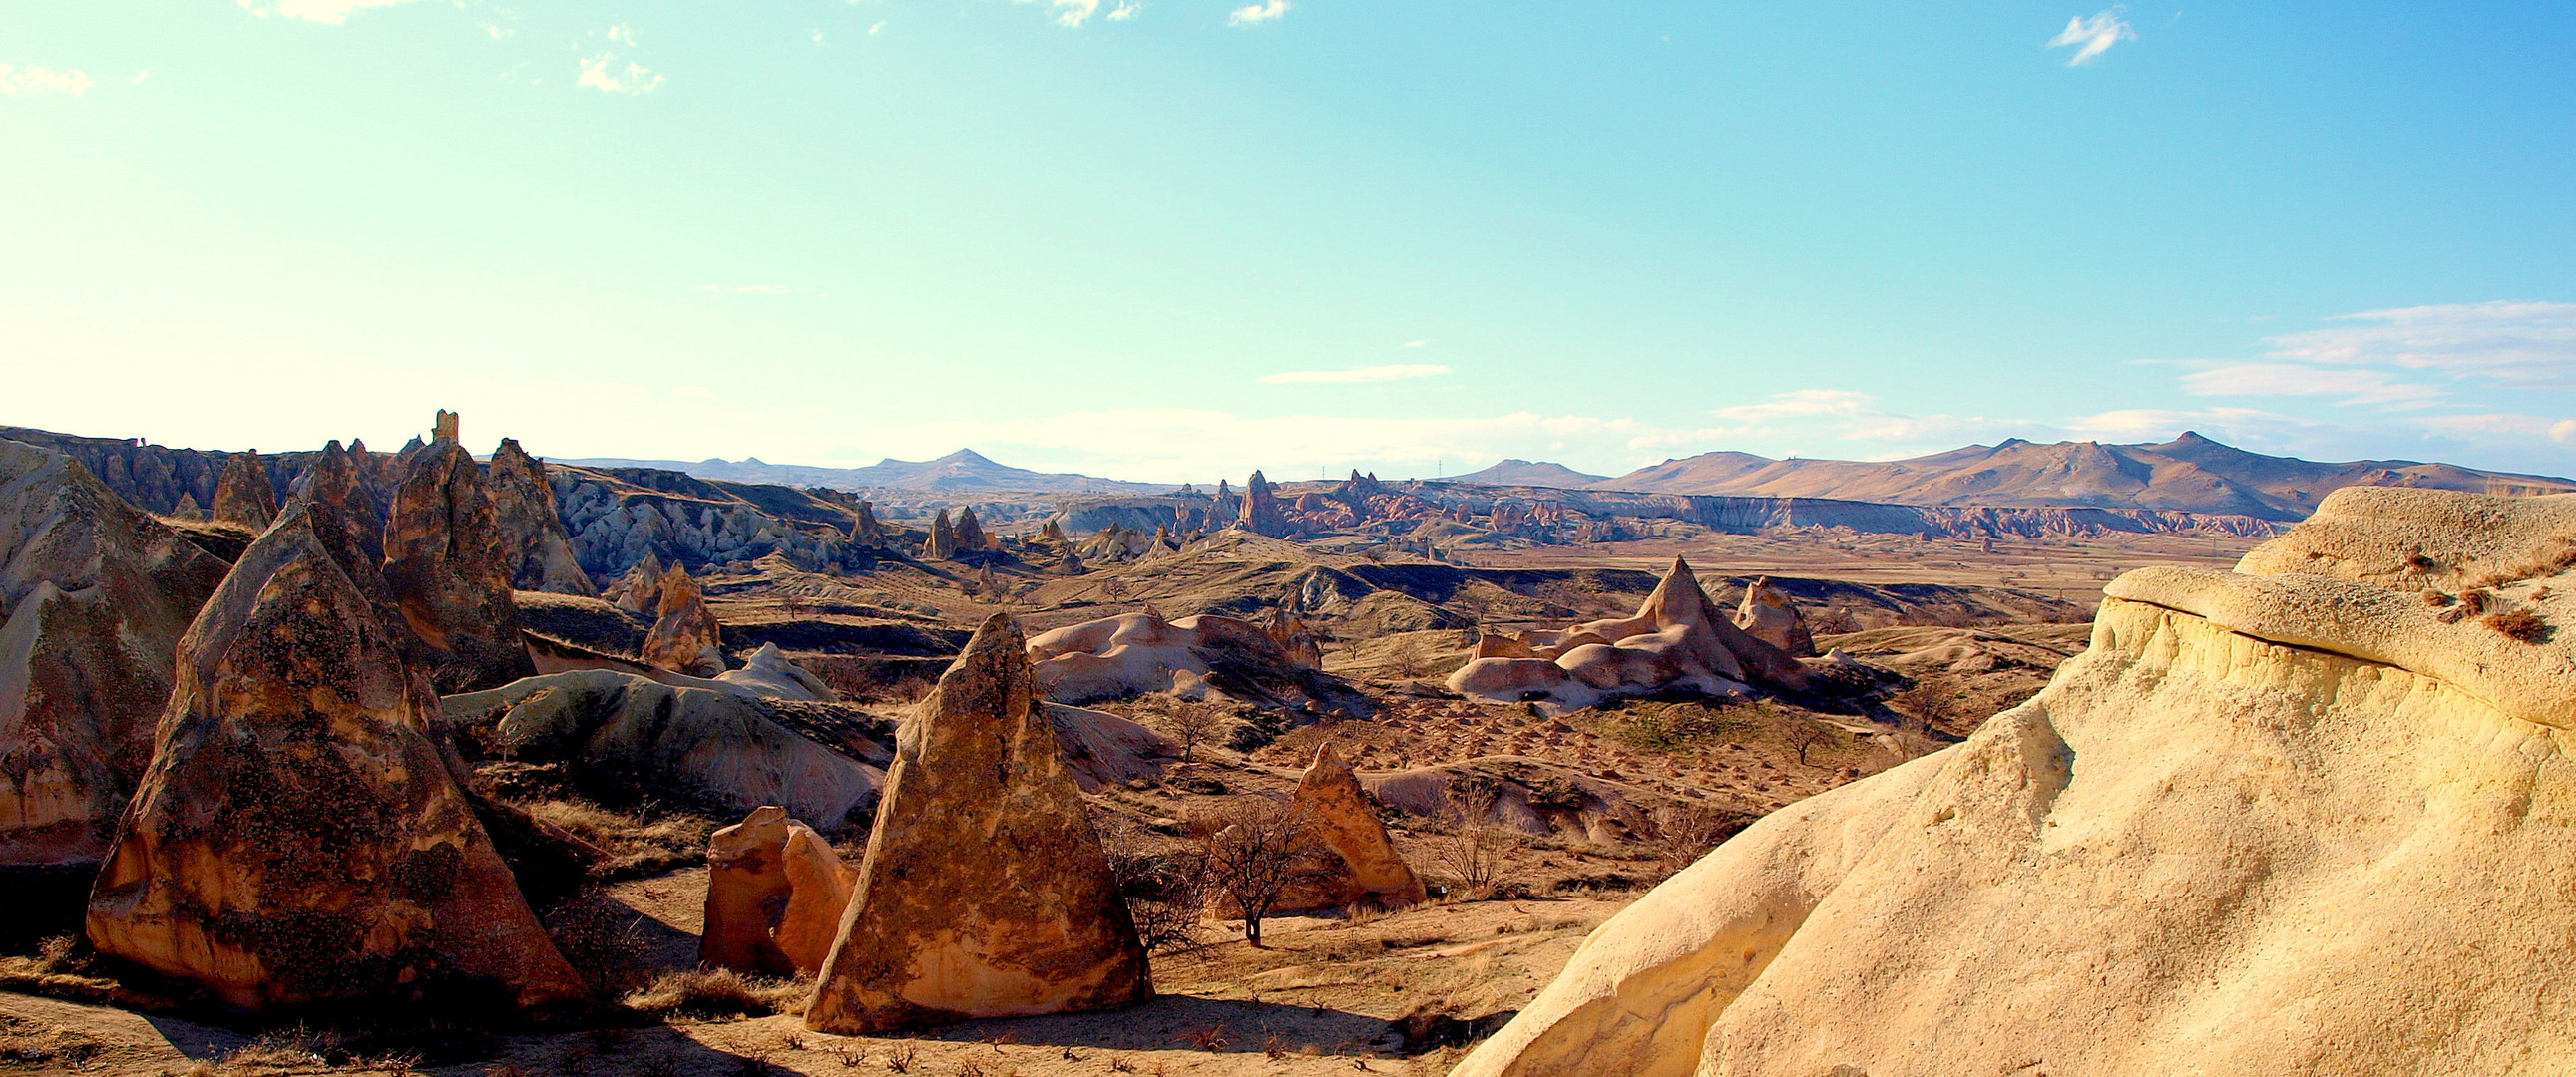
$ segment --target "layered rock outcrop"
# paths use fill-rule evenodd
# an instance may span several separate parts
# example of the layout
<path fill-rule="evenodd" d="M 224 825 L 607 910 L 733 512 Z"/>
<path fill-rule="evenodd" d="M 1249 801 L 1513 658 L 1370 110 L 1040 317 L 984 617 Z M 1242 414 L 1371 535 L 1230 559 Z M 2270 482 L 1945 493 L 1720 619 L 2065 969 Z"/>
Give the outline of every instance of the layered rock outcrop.
<path fill-rule="evenodd" d="M 453 440 L 441 437 L 412 455 L 394 495 L 383 538 L 385 580 L 400 607 L 405 622 L 425 647 L 432 681 L 441 693 L 485 689 L 533 674 L 512 597 L 513 574 L 495 506 L 475 460 Z"/>
<path fill-rule="evenodd" d="M 1791 598 L 1766 577 L 1760 577 L 1748 586 L 1733 623 L 1748 634 L 1794 657 L 1813 657 L 1817 654 L 1811 633 Z"/>
<path fill-rule="evenodd" d="M 756 809 L 740 823 L 717 830 L 710 836 L 708 854 L 710 874 L 700 952 L 702 964 L 780 976 L 818 973 L 834 942 L 857 875 L 813 829 L 775 805 Z"/>
<path fill-rule="evenodd" d="M 278 512 L 278 502 L 274 485 L 262 459 L 256 451 L 245 451 L 228 457 L 216 487 L 212 504 L 212 519 L 217 522 L 236 524 L 256 531 L 265 529 Z"/>
<path fill-rule="evenodd" d="M 119 815 L 150 762 L 153 733 L 175 679 L 174 655 L 179 640 L 228 567 L 111 492 L 81 464 L 62 454 L 0 439 L 0 865 L 93 863 L 104 855 Z"/>
<path fill-rule="evenodd" d="M 330 509 L 298 503 L 253 544 L 179 643 L 177 683 L 158 731 L 151 766 L 124 817 L 87 909 L 87 934 L 99 951 L 205 987 L 229 1005 L 246 1008 L 340 1001 L 388 1001 L 443 993 L 459 1000 L 534 1005 L 575 998 L 583 986 L 543 932 L 426 727 L 437 715 L 437 701 L 308 520 Z"/>
<path fill-rule="evenodd" d="M 723 672 L 713 679 L 721 682 L 740 686 L 758 695 L 769 698 L 835 703 L 840 698 L 823 680 L 792 661 L 773 642 L 764 644 L 747 659 L 744 668 Z"/>
<path fill-rule="evenodd" d="M 692 676 L 712 677 L 725 671 L 720 625 L 706 604 L 700 586 L 684 567 L 674 566 L 664 576 L 658 589 L 658 618 L 646 637 L 641 656 L 647 664 Z"/>
<path fill-rule="evenodd" d="M 988 619 L 899 734 L 898 751 L 847 915 L 805 1014 L 807 1026 L 824 1032 L 857 1033 L 970 1018 L 1094 1010 L 1140 1002 L 1152 994 L 1146 958 L 1084 801 L 1062 762 L 1051 724 L 1040 708 L 1020 632 L 1006 615 Z"/>
<path fill-rule="evenodd" d="M 1191 699 L 1227 699 L 1261 705 L 1365 712 L 1366 701 L 1320 670 L 1320 648 L 1298 620 L 1281 614 L 1265 624 L 1209 613 L 1169 621 L 1150 609 L 1054 629 L 1029 640 L 1039 690 L 1051 700 L 1074 704 L 1166 691 Z"/>
<path fill-rule="evenodd" d="M 1301 813 L 1331 858 L 1317 870 L 1284 891 L 1271 911 L 1284 914 L 1368 907 L 1393 909 L 1426 901 L 1426 887 L 1401 856 L 1354 771 L 1329 743 L 1321 746 L 1291 796 L 1291 810 Z"/>
<path fill-rule="evenodd" d="M 2329 495 L 2316 520 L 2250 553 L 2233 573 L 2162 567 L 2127 574 L 2108 587 L 2089 648 L 2034 699 L 1991 720 L 1966 742 L 1771 814 L 1595 931 L 1556 981 L 1454 1075 L 1863 1073 L 1883 1077 L 2022 1069 L 2095 1074 L 2229 1073 L 2484 1074 L 2556 1072 L 2576 1066 L 2576 1004 L 2548 986 L 2564 980 L 2564 940 L 2576 936 L 2576 761 L 2568 757 L 2576 695 L 2576 592 L 2553 550 L 2576 511 L 2576 495 L 2518 500 L 2417 490 L 2353 489 Z M 2444 618 L 2419 590 L 2428 570 L 2502 563 L 2522 578 L 2490 586 L 2499 622 Z"/>
<path fill-rule="evenodd" d="M 605 592 L 603 597 L 618 608 L 643 617 L 659 617 L 662 581 L 668 571 L 658 557 L 648 552 Z"/>
<path fill-rule="evenodd" d="M 1788 654 L 1730 623 L 1707 597 L 1689 566 L 1680 558 L 1634 617 L 1582 623 L 1561 631 L 1535 631 L 1518 635 L 1488 631 L 1480 641 L 1476 658 L 1449 677 L 1448 687 L 1463 694 L 1496 701 L 1539 701 L 1577 710 L 1616 696 L 1679 689 L 1719 696 L 1746 696 L 1756 687 L 1802 691 L 1811 681 L 1807 670 Z"/>
<path fill-rule="evenodd" d="M 512 575 L 512 586 L 517 589 L 596 597 L 599 591 L 581 567 L 569 543 L 543 463 L 526 453 L 515 439 L 502 439 L 487 464 L 490 492 Z"/>

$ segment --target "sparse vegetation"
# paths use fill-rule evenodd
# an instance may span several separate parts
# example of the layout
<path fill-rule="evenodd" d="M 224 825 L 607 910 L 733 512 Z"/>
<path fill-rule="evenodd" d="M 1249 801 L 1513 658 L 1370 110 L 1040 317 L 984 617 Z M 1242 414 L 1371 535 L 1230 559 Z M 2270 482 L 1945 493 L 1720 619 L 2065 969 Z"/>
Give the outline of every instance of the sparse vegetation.
<path fill-rule="evenodd" d="M 2480 622 L 2511 639 L 2526 643 L 2544 643 L 2553 632 L 2543 619 L 2526 609 L 2517 608 L 2487 615 Z"/>
<path fill-rule="evenodd" d="M 1197 822 L 1200 854 L 1211 895 L 1225 900 L 1243 924 L 1247 943 L 1255 949 L 1262 948 L 1262 920 L 1285 891 L 1305 877 L 1323 847 L 1304 811 L 1266 797 L 1243 794 Z"/>
<path fill-rule="evenodd" d="M 1470 776 L 1451 781 L 1445 792 L 1450 825 L 1447 833 L 1437 835 L 1431 843 L 1433 865 L 1456 881 L 1459 895 L 1480 897 L 1490 893 L 1512 848 L 1517 844 L 1512 833 L 1492 820 L 1500 791 L 1498 783 L 1489 778 Z"/>
<path fill-rule="evenodd" d="M 712 1020 L 800 1012 L 809 988 L 806 984 L 745 974 L 730 969 L 700 968 L 665 973 L 646 988 L 630 993 L 620 1001 L 628 1009 L 669 1020 Z"/>

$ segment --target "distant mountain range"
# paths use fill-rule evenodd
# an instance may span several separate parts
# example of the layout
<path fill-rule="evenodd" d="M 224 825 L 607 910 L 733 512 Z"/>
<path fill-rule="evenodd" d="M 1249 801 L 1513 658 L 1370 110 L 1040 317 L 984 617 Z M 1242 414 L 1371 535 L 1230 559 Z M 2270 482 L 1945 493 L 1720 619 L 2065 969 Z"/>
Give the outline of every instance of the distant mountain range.
<path fill-rule="evenodd" d="M 1539 486 L 1561 488 L 1582 488 L 1608 481 L 1608 477 L 1580 472 L 1558 463 L 1508 459 L 1478 471 L 1449 477 L 1446 481 L 1477 484 L 1515 486 Z"/>
<path fill-rule="evenodd" d="M 581 467 L 633 467 L 680 471 L 703 479 L 847 490 L 890 489 L 923 492 L 984 492 L 1143 494 L 1170 491 L 1168 484 L 1136 483 L 1075 474 L 1045 473 L 999 464 L 971 450 L 963 449 L 933 460 L 916 462 L 889 458 L 869 467 L 851 468 L 770 464 L 753 457 L 738 461 L 715 459 L 693 462 L 607 458 L 563 459 L 558 462 Z"/>
<path fill-rule="evenodd" d="M 2332 490 L 2349 485 L 2407 486 L 2508 494 L 2576 493 L 2576 480 L 2486 471 L 2446 464 L 2393 460 L 2322 463 L 2248 452 L 2187 432 L 2168 443 L 2117 445 L 2083 442 L 2035 443 L 2017 439 L 1891 462 L 1769 458 L 1738 452 L 1714 452 L 1658 464 L 1616 478 L 1596 478 L 1553 464 L 1510 460 L 1473 475 L 1538 475 L 1561 471 L 1558 480 L 1458 478 L 1465 481 L 1669 493 L 1779 496 L 1943 506 L 2142 508 L 2245 515 L 2290 522 L 2303 518 Z"/>

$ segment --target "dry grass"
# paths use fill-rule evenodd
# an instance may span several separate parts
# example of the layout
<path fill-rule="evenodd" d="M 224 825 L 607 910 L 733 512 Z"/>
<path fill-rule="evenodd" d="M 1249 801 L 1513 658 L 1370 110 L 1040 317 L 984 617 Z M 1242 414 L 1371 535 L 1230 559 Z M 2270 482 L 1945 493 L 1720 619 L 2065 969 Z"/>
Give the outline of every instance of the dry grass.
<path fill-rule="evenodd" d="M 2544 620 L 2527 609 L 2513 609 L 2487 615 L 2480 622 L 2492 629 L 2519 642 L 2536 644 L 2546 641 L 2553 632 Z"/>
<path fill-rule="evenodd" d="M 707 820 L 676 813 L 653 818 L 621 813 L 583 801 L 548 799 L 518 805 L 540 821 L 560 828 L 611 853 L 612 859 L 602 870 L 611 875 L 644 874 L 702 862 L 706 841 L 716 825 Z"/>
<path fill-rule="evenodd" d="M 801 1013 L 812 986 L 806 982 L 769 979 L 728 969 L 703 968 L 666 973 L 649 986 L 629 994 L 620 1001 L 629 1009 L 669 1020 L 715 1020 Z"/>

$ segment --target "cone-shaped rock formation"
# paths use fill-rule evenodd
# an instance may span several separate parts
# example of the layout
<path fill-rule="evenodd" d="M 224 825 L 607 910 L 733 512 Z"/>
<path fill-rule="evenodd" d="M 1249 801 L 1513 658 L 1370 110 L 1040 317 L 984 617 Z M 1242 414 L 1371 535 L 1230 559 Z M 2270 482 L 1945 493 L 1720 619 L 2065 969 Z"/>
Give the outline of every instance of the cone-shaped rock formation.
<path fill-rule="evenodd" d="M 1145 954 L 1078 788 L 1064 768 L 1049 720 L 1037 705 L 1022 635 L 1007 615 L 987 620 L 912 719 L 904 724 L 856 891 L 805 1016 L 809 1028 L 852 1033 L 970 1018 L 1093 1010 L 1140 1002 L 1152 994 Z"/>
<path fill-rule="evenodd" d="M 384 537 L 384 574 L 407 623 L 426 648 L 431 678 L 441 693 L 480 690 L 533 674 L 512 596 L 512 572 L 494 504 L 474 458 L 453 441 L 442 437 L 413 456 L 396 493 Z"/>
<path fill-rule="evenodd" d="M 1518 636 L 1488 632 L 1479 644 L 1479 656 L 1450 677 L 1451 690 L 1496 701 L 1544 701 L 1571 708 L 1587 707 L 1609 697 L 1676 688 L 1724 696 L 1747 694 L 1750 685 L 1790 690 L 1804 690 L 1811 680 L 1806 669 L 1787 653 L 1746 633 L 1724 617 L 1707 597 L 1687 563 L 1678 557 L 1669 573 L 1631 618 L 1595 621 L 1552 632 L 1533 632 Z"/>
<path fill-rule="evenodd" d="M 297 504 L 253 544 L 180 642 L 178 681 L 158 731 L 152 764 L 127 811 L 92 895 L 86 932 L 100 951 L 203 986 L 239 1008 L 442 994 L 531 1005 L 573 998 L 582 985 L 545 935 L 424 726 L 436 717 L 438 702 L 308 521 L 315 507 Z"/>
<path fill-rule="evenodd" d="M 543 464 L 525 452 L 514 439 L 502 439 L 489 461 L 490 491 L 516 589 L 593 597 L 599 592 L 582 568 L 569 544 Z"/>
<path fill-rule="evenodd" d="M 693 676 L 712 677 L 725 671 L 719 623 L 704 601 L 700 586 L 684 567 L 674 565 L 664 576 L 659 587 L 658 618 L 644 641 L 642 657 L 649 665 Z"/>
<path fill-rule="evenodd" d="M 104 855 L 119 815 L 150 762 L 153 732 L 174 681 L 174 649 L 199 608 L 223 580 L 227 566 L 119 498 L 77 461 L 59 453 L 0 439 L 0 638 L 0 864 L 93 863 Z"/>
<path fill-rule="evenodd" d="M 1324 744 L 1302 776 L 1291 798 L 1292 809 L 1303 814 L 1333 860 L 1283 894 L 1271 911 L 1283 914 L 1344 909 L 1359 906 L 1394 908 L 1420 903 L 1428 899 L 1425 885 L 1402 858 L 1352 768 L 1330 744 Z"/>
<path fill-rule="evenodd" d="M 1273 537 L 1285 537 L 1288 531 L 1285 514 L 1272 485 L 1260 471 L 1256 470 L 1249 478 L 1242 498 L 1239 521 L 1240 526 L 1255 533 Z"/>
<path fill-rule="evenodd" d="M 991 548 L 990 540 L 971 506 L 961 507 L 955 526 L 955 542 L 958 550 L 969 552 L 982 551 Z"/>
<path fill-rule="evenodd" d="M 212 520 L 263 530 L 273 521 L 278 509 L 275 487 L 257 451 L 245 451 L 230 455 L 218 480 L 212 508 Z"/>
<path fill-rule="evenodd" d="M 602 596 L 620 609 L 639 616 L 658 617 L 662 582 L 667 570 L 657 556 L 650 551 Z"/>
<path fill-rule="evenodd" d="M 944 507 L 936 513 L 923 549 L 923 560 L 949 560 L 959 551 L 955 534 L 948 511 Z"/>

